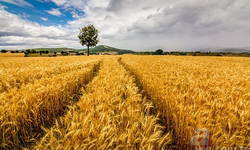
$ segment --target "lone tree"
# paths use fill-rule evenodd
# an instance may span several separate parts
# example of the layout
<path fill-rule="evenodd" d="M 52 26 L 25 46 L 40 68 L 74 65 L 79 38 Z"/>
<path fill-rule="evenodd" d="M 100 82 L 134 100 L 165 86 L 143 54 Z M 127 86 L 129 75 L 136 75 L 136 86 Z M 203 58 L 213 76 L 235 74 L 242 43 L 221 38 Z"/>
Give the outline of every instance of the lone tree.
<path fill-rule="evenodd" d="M 79 39 L 81 44 L 82 44 L 82 46 L 86 45 L 88 49 L 88 51 L 87 55 L 89 56 L 89 47 L 91 47 L 96 46 L 99 41 L 98 38 L 98 31 L 94 26 L 90 24 L 90 25 L 87 26 L 82 28 L 83 29 L 78 28 L 80 29 L 80 34 L 78 36 Z"/>

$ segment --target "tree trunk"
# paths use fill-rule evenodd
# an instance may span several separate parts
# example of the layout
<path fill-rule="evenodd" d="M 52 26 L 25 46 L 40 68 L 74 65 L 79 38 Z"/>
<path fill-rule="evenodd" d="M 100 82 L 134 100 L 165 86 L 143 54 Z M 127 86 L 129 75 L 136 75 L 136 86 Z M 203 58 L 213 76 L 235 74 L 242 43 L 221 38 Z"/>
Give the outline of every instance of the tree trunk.
<path fill-rule="evenodd" d="M 87 56 L 89 56 L 89 44 L 88 47 L 87 45 L 88 49 Z"/>

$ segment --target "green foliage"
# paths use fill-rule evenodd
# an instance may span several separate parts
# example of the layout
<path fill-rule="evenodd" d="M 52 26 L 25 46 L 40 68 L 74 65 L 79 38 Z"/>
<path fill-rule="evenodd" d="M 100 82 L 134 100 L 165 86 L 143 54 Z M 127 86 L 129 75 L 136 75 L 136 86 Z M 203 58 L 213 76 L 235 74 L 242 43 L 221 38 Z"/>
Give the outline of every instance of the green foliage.
<path fill-rule="evenodd" d="M 82 46 L 85 46 L 85 44 L 88 48 L 88 56 L 89 54 L 89 47 L 92 47 L 97 45 L 99 41 L 98 38 L 98 31 L 94 26 L 90 24 L 90 25 L 87 26 L 82 28 L 81 30 L 80 28 L 80 32 L 78 36 L 78 37 Z"/>
<path fill-rule="evenodd" d="M 161 49 L 159 49 L 155 51 L 154 55 L 162 55 L 163 54 L 163 50 Z"/>
<path fill-rule="evenodd" d="M 187 52 L 179 52 L 180 55 L 187 55 Z"/>
<path fill-rule="evenodd" d="M 8 51 L 5 50 L 1 50 L 1 53 L 6 53 Z"/>
<path fill-rule="evenodd" d="M 179 52 L 177 51 L 173 51 L 168 53 L 170 53 L 170 55 L 179 55 Z"/>
<path fill-rule="evenodd" d="M 136 53 L 134 51 L 130 50 L 128 50 L 120 49 L 108 46 L 102 45 L 98 45 L 98 46 L 91 48 L 90 49 L 90 53 L 94 53 L 93 54 L 101 52 L 117 52 L 119 54 Z M 66 48 L 35 48 L 33 49 L 39 53 L 45 54 L 46 50 L 47 51 L 51 53 L 55 52 L 60 53 L 63 51 L 65 52 L 68 51 L 72 51 L 77 52 L 78 50 L 81 54 L 82 51 L 86 52 L 88 50 L 86 49 L 78 49 L 68 48 L 64 47 Z"/>
<path fill-rule="evenodd" d="M 90 49 L 91 54 L 92 53 L 107 52 L 117 52 L 118 54 L 122 54 L 135 53 L 135 52 L 131 50 L 127 50 L 121 49 L 116 48 L 104 45 L 100 45 L 98 46 L 97 46 L 93 48 Z M 85 49 L 81 49 L 78 51 L 88 51 Z"/>
<path fill-rule="evenodd" d="M 93 25 L 89 25 L 85 27 L 84 26 L 81 30 L 80 28 L 80 34 L 78 36 L 79 39 L 81 44 L 84 46 L 85 45 L 90 47 L 97 46 L 95 45 L 99 42 L 98 37 L 98 30 L 96 29 L 95 28 Z"/>
<path fill-rule="evenodd" d="M 24 55 L 25 53 L 24 57 L 28 57 L 30 51 L 29 50 L 25 50 L 27 51 L 24 51 Z"/>
<path fill-rule="evenodd" d="M 67 47 L 63 48 L 35 48 L 36 51 L 45 51 L 43 52 L 47 51 L 52 52 L 50 53 L 57 52 L 66 51 L 75 50 L 71 48 L 65 48 Z"/>
<path fill-rule="evenodd" d="M 153 55 L 155 53 L 153 52 L 137 52 L 133 54 L 137 55 Z"/>
<path fill-rule="evenodd" d="M 65 52 L 61 55 L 66 56 L 69 54 L 66 52 Z"/>
<path fill-rule="evenodd" d="M 35 53 L 37 52 L 33 49 L 29 52 L 31 53 Z"/>
<path fill-rule="evenodd" d="M 30 49 L 28 49 L 24 52 L 27 53 L 29 53 L 27 54 L 31 53 Z"/>

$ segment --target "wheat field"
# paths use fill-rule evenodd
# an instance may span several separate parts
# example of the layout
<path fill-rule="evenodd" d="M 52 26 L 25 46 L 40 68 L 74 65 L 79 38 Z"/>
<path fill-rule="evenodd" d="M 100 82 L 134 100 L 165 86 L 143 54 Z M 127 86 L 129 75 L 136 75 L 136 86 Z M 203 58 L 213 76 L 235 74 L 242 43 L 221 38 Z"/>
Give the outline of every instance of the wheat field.
<path fill-rule="evenodd" d="M 192 57 L 157 56 L 140 57 L 131 56 L 122 58 L 122 64 L 135 75 L 137 79 L 156 105 L 161 114 L 164 118 L 167 129 L 173 133 L 173 137 L 174 145 L 177 145 L 178 149 L 191 149 L 190 140 L 192 136 L 192 132 L 197 128 L 208 128 L 212 133 L 212 145 L 214 149 L 225 147 L 250 147 L 250 58 L 244 58 Z"/>
<path fill-rule="evenodd" d="M 205 128 L 211 131 L 212 149 L 224 147 L 250 148 L 250 59 L 241 57 L 209 57 L 175 56 L 143 56 L 125 55 L 123 56 L 102 56 L 78 57 L 74 56 L 51 58 L 42 58 L 4 57 L 0 56 L 0 149 L 195 149 L 190 141 L 196 128 Z"/>

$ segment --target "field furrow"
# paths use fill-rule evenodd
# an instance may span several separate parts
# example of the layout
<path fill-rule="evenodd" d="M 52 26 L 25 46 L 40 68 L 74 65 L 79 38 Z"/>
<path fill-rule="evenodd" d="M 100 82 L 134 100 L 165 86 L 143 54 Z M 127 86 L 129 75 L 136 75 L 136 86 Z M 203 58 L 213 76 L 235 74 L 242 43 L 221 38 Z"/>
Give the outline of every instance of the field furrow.
<path fill-rule="evenodd" d="M 159 149 L 163 148 L 170 143 L 170 134 L 163 134 L 163 128 L 158 123 L 158 117 L 152 114 L 153 106 L 151 102 L 142 97 L 135 83 L 135 79 L 131 76 L 119 62 L 117 57 L 109 57 L 104 60 L 101 66 L 100 70 L 98 74 L 82 93 L 83 95 L 77 104 L 69 110 L 65 116 L 58 119 L 55 126 L 46 130 L 46 134 L 34 149 Z"/>
<path fill-rule="evenodd" d="M 73 64 L 76 66 L 72 66 L 73 70 L 66 72 L 55 74 L 51 76 L 44 73 L 44 77 L 38 80 L 34 78 L 34 83 L 26 84 L 19 88 L 13 88 L 6 92 L 0 94 L 0 147 L 4 149 L 14 149 L 18 148 L 25 147 L 36 141 L 43 133 L 42 127 L 48 127 L 54 124 L 54 120 L 59 116 L 64 114 L 67 110 L 67 106 L 72 104 L 78 99 L 79 95 L 79 91 L 92 79 L 95 74 L 95 72 L 99 70 L 101 59 L 97 57 L 97 59 L 90 61 L 86 61 L 89 63 L 82 62 L 82 64 L 79 62 Z"/>
<path fill-rule="evenodd" d="M 195 129 L 205 128 L 211 131 L 212 141 L 213 148 L 232 147 L 240 148 L 250 146 L 250 132 L 249 128 L 250 124 L 250 95 L 249 91 L 250 79 L 250 60 L 247 58 L 223 58 L 201 57 L 147 56 L 124 56 L 121 61 L 124 66 L 132 73 L 140 84 L 142 88 L 150 97 L 156 105 L 161 114 L 165 119 L 165 125 L 169 131 L 173 131 L 173 144 L 179 149 L 192 149 L 193 145 L 189 142 L 194 134 Z"/>
<path fill-rule="evenodd" d="M 210 149 L 246 149 L 250 147 L 250 59 L 242 57 L 215 57 L 171 56 L 146 56 L 125 55 L 121 56 L 60 57 L 54 58 L 31 58 L 1 57 L 0 62 L 0 149 L 111 149 Z"/>

